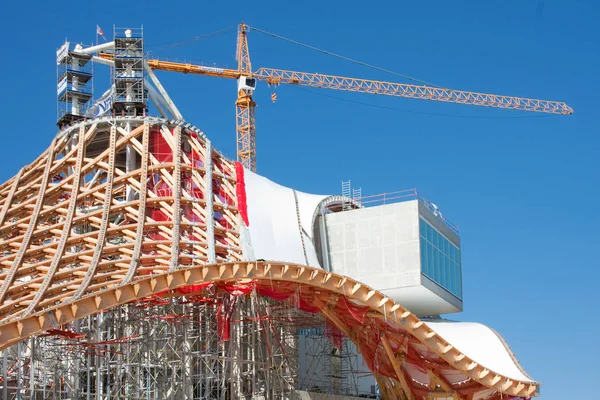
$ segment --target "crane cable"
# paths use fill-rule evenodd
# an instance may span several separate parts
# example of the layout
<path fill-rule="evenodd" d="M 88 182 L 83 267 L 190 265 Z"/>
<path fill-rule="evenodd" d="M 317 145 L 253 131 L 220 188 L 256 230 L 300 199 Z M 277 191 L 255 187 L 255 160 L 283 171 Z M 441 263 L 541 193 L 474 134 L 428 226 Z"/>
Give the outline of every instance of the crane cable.
<path fill-rule="evenodd" d="M 161 48 L 157 51 L 165 50 L 178 47 L 205 39 L 223 34 L 231 31 L 237 29 L 237 26 L 233 26 L 228 28 L 213 32 L 205 34 L 200 35 L 190 39 L 182 41 L 157 44 L 146 45 L 146 47 L 153 47 L 164 46 Z"/>
<path fill-rule="evenodd" d="M 445 88 L 427 81 L 420 80 L 416 78 L 401 74 L 397 72 L 393 71 L 360 61 L 325 50 L 290 39 L 273 33 L 268 32 L 252 26 L 247 27 L 253 30 L 278 39 L 285 41 L 316 51 L 338 58 L 363 66 L 377 70 L 383 72 L 404 78 L 405 79 L 421 83 L 427 85 L 439 88 Z"/>
<path fill-rule="evenodd" d="M 303 43 L 251 26 L 245 25 L 250 29 L 278 39 L 328 55 L 383 72 L 427 85 L 439 88 L 444 88 L 444 87 L 425 81 L 421 80 L 393 71 L 366 63 Z M 506 117 L 470 116 L 464 115 L 422 112 L 378 105 L 369 103 L 352 100 L 341 97 L 319 93 L 296 87 L 297 89 L 322 96 L 347 102 L 366 106 L 414 114 L 433 116 L 450 117 L 461 118 L 504 119 L 538 118 L 552 116 L 550 115 L 529 116 L 517 117 Z M 148 45 L 147 47 L 165 46 L 158 51 L 177 47 L 226 33 L 231 31 L 237 29 L 237 25 L 221 30 L 197 36 L 187 40 L 176 42 Z"/>

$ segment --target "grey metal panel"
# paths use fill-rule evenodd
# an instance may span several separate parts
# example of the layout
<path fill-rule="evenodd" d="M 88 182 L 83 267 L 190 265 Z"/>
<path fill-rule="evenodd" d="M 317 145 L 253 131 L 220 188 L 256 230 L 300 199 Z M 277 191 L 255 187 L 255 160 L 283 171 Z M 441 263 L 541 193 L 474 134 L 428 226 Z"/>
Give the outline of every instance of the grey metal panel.
<path fill-rule="evenodd" d="M 461 311 L 463 310 L 463 300 L 459 299 L 444 289 L 439 285 L 429 278 L 422 273 L 421 280 L 422 285 L 431 291 L 435 294 L 443 299 L 457 308 Z"/>

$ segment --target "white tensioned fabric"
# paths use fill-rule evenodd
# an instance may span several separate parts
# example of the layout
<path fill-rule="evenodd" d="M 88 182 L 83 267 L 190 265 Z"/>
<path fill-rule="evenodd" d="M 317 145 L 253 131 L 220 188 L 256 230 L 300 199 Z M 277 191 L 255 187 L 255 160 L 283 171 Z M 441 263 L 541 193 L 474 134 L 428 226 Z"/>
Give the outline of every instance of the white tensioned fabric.
<path fill-rule="evenodd" d="M 307 264 L 313 267 L 320 267 L 312 240 L 311 224 L 314 211 L 320 202 L 329 196 L 308 194 L 297 191 L 299 213 L 303 232 L 302 233 L 308 261 L 305 259 L 303 245 L 298 224 L 298 217 L 293 190 L 275 183 L 268 179 L 245 169 L 244 172 L 248 210 L 249 230 L 255 257 L 259 259 Z"/>
<path fill-rule="evenodd" d="M 449 321 L 437 322 L 431 322 L 427 321 L 426 324 L 448 342 L 452 344 L 455 348 L 481 365 L 490 370 L 509 378 L 521 381 L 536 383 L 533 379 L 524 373 L 520 367 L 515 362 L 509 350 L 501 338 L 491 329 L 483 324 L 470 322 L 453 322 Z"/>
<path fill-rule="evenodd" d="M 244 170 L 245 178 L 250 238 L 255 257 L 261 259 L 306 264 L 302 242 L 299 231 L 295 200 L 293 190 L 278 184 L 248 170 Z M 509 378 L 526 382 L 534 382 L 516 363 L 503 341 L 492 329 L 478 323 L 446 321 L 448 322 L 427 322 L 427 324 L 454 347 L 486 368 Z M 315 195 L 297 192 L 298 209 L 303 230 L 304 246 L 306 250 L 309 266 L 322 268 L 318 261 L 311 236 L 312 217 L 317 206 L 328 195 Z"/>

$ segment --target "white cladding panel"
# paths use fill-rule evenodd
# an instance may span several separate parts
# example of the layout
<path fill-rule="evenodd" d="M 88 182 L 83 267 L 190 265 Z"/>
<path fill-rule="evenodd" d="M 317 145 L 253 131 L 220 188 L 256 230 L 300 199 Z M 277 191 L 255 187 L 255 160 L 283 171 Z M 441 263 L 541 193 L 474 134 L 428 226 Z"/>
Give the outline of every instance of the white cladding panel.
<path fill-rule="evenodd" d="M 384 206 L 368 208 L 327 215 L 327 228 L 330 245 L 331 259 L 334 272 L 349 276 L 380 290 L 409 286 L 420 285 L 419 246 L 418 216 L 417 202 L 405 202 Z"/>
<path fill-rule="evenodd" d="M 374 288 L 381 291 L 413 312 L 418 315 L 431 315 L 458 312 L 462 305 L 460 301 L 451 304 L 446 296 L 442 297 L 422 284 L 419 237 L 419 202 L 414 200 L 405 202 L 360 209 L 327 215 L 326 220 L 332 270 L 336 273 L 349 276 Z"/>

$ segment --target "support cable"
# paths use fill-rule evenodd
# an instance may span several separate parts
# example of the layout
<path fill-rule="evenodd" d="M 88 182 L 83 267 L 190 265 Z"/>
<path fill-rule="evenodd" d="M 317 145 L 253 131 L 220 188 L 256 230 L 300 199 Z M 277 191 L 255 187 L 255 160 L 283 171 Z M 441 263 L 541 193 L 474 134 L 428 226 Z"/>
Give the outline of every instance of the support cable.
<path fill-rule="evenodd" d="M 294 195 L 295 205 L 297 217 L 299 231 L 302 247 L 305 260 L 305 265 L 309 265 L 306 248 L 304 240 L 303 228 L 302 227 L 300 214 L 298 197 L 297 194 L 296 190 L 292 189 Z"/>
<path fill-rule="evenodd" d="M 157 44 L 145 45 L 146 48 L 156 47 L 163 46 L 158 50 L 164 50 L 178 47 L 200 41 L 201 40 L 217 36 L 237 29 L 237 26 L 234 26 L 217 31 L 197 36 L 191 39 L 175 42 Z"/>
<path fill-rule="evenodd" d="M 338 58 L 363 66 L 377 70 L 383 72 L 397 76 L 413 81 L 432 86 L 440 88 L 444 88 L 441 86 L 409 76 L 401 74 L 397 72 L 383 68 L 360 61 L 344 56 L 322 49 L 309 45 L 269 32 L 250 26 L 247 27 L 253 30 L 281 40 L 289 42 L 293 44 L 313 50 L 328 55 Z"/>

